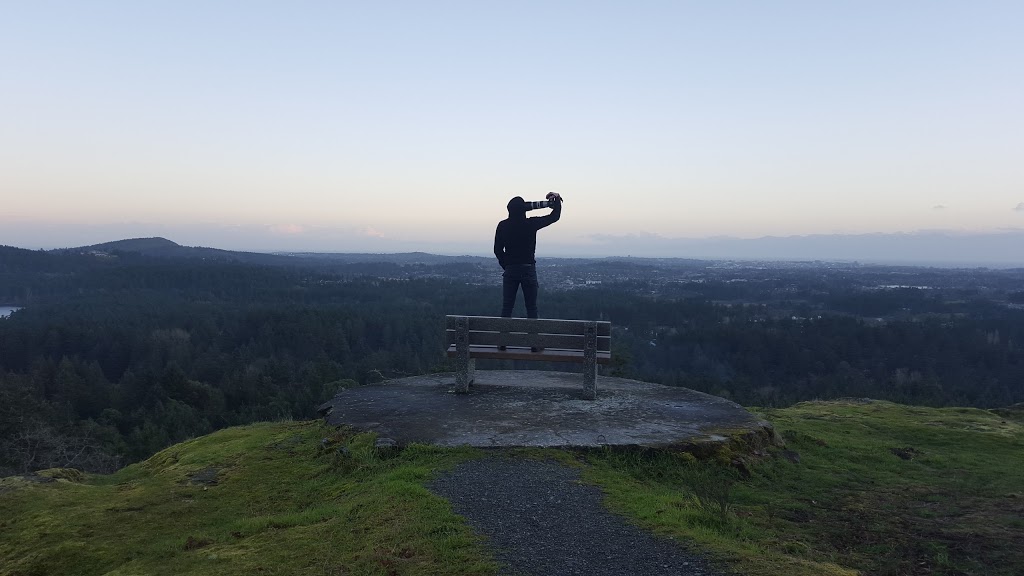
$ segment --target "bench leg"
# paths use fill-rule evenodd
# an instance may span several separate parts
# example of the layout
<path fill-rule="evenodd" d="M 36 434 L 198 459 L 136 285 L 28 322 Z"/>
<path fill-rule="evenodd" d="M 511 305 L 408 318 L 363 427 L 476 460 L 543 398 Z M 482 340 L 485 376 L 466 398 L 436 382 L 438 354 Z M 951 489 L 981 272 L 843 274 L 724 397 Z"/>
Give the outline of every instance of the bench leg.
<path fill-rule="evenodd" d="M 592 400 L 596 399 L 596 363 L 586 362 L 585 361 L 584 366 L 583 398 L 587 400 Z"/>
<path fill-rule="evenodd" d="M 592 400 L 596 399 L 596 369 L 597 365 L 596 360 L 597 353 L 596 324 L 595 322 L 589 322 L 584 331 L 584 345 L 583 350 L 584 354 L 583 371 L 583 390 L 582 397 L 587 400 Z"/>
<path fill-rule="evenodd" d="M 468 393 L 469 387 L 472 383 L 475 376 L 475 360 L 469 357 L 468 319 L 463 317 L 458 319 L 456 329 L 456 384 L 455 391 L 458 393 Z"/>
<path fill-rule="evenodd" d="M 476 358 L 468 358 L 464 361 L 456 356 L 457 365 L 455 376 L 455 392 L 461 394 L 465 394 L 469 392 L 469 386 L 476 378 Z"/>
<path fill-rule="evenodd" d="M 470 358 L 464 365 L 460 363 L 456 373 L 456 384 L 455 391 L 458 393 L 469 393 L 469 386 L 475 381 L 475 359 Z"/>

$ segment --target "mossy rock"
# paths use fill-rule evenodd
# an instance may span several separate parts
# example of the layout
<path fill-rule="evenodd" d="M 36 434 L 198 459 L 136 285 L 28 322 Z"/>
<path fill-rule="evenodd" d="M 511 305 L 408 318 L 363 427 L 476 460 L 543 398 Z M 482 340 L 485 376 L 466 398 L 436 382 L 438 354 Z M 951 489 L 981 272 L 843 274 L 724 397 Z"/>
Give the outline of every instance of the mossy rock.
<path fill-rule="evenodd" d="M 990 412 L 1004 418 L 1020 421 L 1024 421 L 1024 403 L 1018 403 L 1007 407 L 991 409 Z"/>
<path fill-rule="evenodd" d="M 85 474 L 80 470 L 72 468 L 51 468 L 49 469 L 40 470 L 35 473 L 37 476 L 51 478 L 58 480 L 64 480 L 75 483 L 79 483 L 85 480 Z"/>

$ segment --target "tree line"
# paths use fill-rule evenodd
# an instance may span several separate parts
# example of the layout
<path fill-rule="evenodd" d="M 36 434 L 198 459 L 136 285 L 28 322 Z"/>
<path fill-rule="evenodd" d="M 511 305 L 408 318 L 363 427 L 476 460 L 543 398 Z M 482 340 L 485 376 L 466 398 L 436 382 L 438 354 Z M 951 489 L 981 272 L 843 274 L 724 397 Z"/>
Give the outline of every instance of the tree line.
<path fill-rule="evenodd" d="M 260 420 L 313 418 L 316 407 L 344 388 L 404 376 L 452 369 L 444 354 L 443 316 L 452 313 L 494 315 L 500 304 L 499 276 L 491 286 L 470 285 L 456 278 L 394 279 L 218 261 L 158 259 L 126 254 L 113 258 L 0 249 L 0 296 L 25 308 L 0 321 L 0 474 L 60 465 L 103 471 L 142 459 L 167 445 L 227 426 Z M 571 291 L 545 291 L 540 302 L 545 316 L 610 320 L 613 324 L 613 375 L 689 387 L 730 398 L 744 405 L 784 405 L 808 399 L 857 396 L 936 406 L 1002 406 L 1024 401 L 1024 312 L 981 300 L 947 303 L 917 290 L 866 292 L 833 287 L 816 298 L 730 306 L 713 297 L 732 288 L 705 284 L 701 293 L 648 290 L 641 282 L 620 282 Z M 858 310 L 918 310 L 922 313 L 885 321 L 863 318 Z M 514 363 L 493 361 L 480 367 L 517 367 Z M 567 365 L 535 366 L 522 367 L 567 370 Z"/>

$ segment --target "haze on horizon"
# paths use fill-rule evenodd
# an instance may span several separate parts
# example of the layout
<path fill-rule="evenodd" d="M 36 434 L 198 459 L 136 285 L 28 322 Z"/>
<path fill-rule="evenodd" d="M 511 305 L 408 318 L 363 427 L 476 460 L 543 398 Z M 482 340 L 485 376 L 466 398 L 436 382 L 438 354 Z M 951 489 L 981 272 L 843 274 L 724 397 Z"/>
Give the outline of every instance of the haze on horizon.
<path fill-rule="evenodd" d="M 262 251 L 489 253 L 494 226 L 511 196 L 539 199 L 550 189 L 567 198 L 562 222 L 542 232 L 539 255 L 707 256 L 691 249 L 704 238 L 821 235 L 863 235 L 949 231 L 941 237 L 1018 236 L 1024 231 L 1024 47 L 1024 4 L 1016 2 L 740 2 L 300 3 L 204 2 L 136 3 L 6 2 L 0 58 L 0 243 L 31 248 L 85 245 L 130 237 L 164 236 L 182 244 Z M 861 259 L 884 259 L 888 244 L 865 242 Z"/>

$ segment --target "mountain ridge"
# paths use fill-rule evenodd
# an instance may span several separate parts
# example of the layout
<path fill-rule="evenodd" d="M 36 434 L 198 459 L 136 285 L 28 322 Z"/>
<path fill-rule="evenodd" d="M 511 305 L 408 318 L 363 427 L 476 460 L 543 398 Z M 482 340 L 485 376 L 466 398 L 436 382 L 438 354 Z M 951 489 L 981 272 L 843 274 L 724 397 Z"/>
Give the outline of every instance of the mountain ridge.
<path fill-rule="evenodd" d="M 294 262 L 289 256 L 256 252 L 236 251 L 200 246 L 185 246 L 162 237 L 145 237 L 117 240 L 98 244 L 54 250 L 66 252 L 97 252 L 106 253 L 129 252 L 151 257 L 234 261 L 259 264 L 293 264 Z"/>

